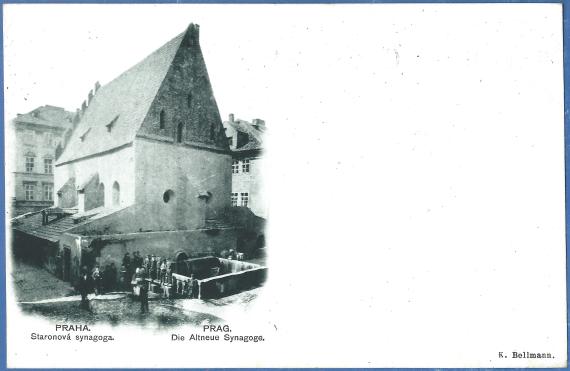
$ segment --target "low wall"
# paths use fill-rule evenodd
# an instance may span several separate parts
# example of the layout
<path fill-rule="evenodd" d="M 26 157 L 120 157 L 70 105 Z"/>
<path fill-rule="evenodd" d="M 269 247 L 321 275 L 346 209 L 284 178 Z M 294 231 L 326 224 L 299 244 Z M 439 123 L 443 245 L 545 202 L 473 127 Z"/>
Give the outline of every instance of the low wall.
<path fill-rule="evenodd" d="M 236 241 L 236 232 L 232 229 L 225 229 L 212 234 L 205 230 L 198 230 L 163 232 L 147 232 L 91 237 L 82 237 L 90 239 L 90 257 L 84 256 L 80 260 L 82 264 L 86 264 L 90 269 L 93 264 L 98 264 L 104 272 L 105 267 L 113 265 L 115 270 L 119 272 L 124 255 L 128 252 L 132 258 L 136 250 L 141 256 L 154 255 L 175 261 L 179 254 L 184 253 L 188 257 L 217 256 L 224 250 L 235 249 Z M 68 240 L 73 241 L 73 235 L 69 235 Z M 120 277 L 117 273 L 117 284 Z"/>
<path fill-rule="evenodd" d="M 267 267 L 258 267 L 234 273 L 230 273 L 200 280 L 199 281 L 199 298 L 204 299 L 208 299 L 217 298 L 230 295 L 255 288 L 261 285 L 265 282 L 267 274 Z"/>

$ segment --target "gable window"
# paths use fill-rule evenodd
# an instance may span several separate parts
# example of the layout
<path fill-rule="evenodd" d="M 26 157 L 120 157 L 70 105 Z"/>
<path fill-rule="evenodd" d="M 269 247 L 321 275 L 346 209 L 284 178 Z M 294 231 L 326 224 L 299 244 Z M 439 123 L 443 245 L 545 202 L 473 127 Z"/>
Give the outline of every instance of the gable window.
<path fill-rule="evenodd" d="M 43 186 L 44 200 L 47 201 L 53 201 L 53 185 L 49 184 L 44 184 Z"/>
<path fill-rule="evenodd" d="M 106 125 L 108 133 L 109 131 L 110 133 L 112 129 L 117 121 L 119 117 L 119 115 L 117 115 L 110 123 Z"/>
<path fill-rule="evenodd" d="M 232 173 L 239 173 L 239 161 L 235 160 L 232 163 Z"/>
<path fill-rule="evenodd" d="M 164 129 L 165 127 L 165 122 L 166 120 L 165 115 L 165 111 L 163 110 L 161 110 L 159 114 L 159 125 L 160 129 Z"/>
<path fill-rule="evenodd" d="M 92 128 L 90 128 L 86 130 L 83 135 L 80 136 L 80 140 L 83 142 L 86 138 L 91 129 Z"/>
<path fill-rule="evenodd" d="M 238 193 L 232 193 L 231 196 L 231 205 L 233 206 L 237 206 L 238 202 Z"/>
<path fill-rule="evenodd" d="M 44 159 L 44 173 L 49 174 L 53 174 L 53 160 L 51 159 L 46 159 L 48 158 Z"/>
<path fill-rule="evenodd" d="M 25 196 L 25 200 L 31 201 L 35 199 L 35 185 L 31 183 L 25 183 L 24 186 Z"/>
<path fill-rule="evenodd" d="M 249 193 L 245 192 L 247 193 L 241 193 L 241 206 L 248 207 L 249 199 Z"/>
<path fill-rule="evenodd" d="M 249 173 L 250 169 L 250 160 L 248 159 L 246 160 L 244 160 L 242 164 L 242 172 L 247 173 Z"/>
<path fill-rule="evenodd" d="M 35 159 L 33 156 L 29 155 L 25 157 L 25 166 L 26 172 L 33 172 L 34 170 L 34 163 Z"/>

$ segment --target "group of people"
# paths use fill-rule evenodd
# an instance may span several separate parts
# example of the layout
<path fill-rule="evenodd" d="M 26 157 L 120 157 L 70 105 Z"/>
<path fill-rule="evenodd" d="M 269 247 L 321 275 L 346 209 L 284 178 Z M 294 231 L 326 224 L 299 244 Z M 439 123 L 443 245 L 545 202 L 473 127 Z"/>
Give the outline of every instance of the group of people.
<path fill-rule="evenodd" d="M 106 291 L 109 291 L 115 288 L 117 277 L 117 272 L 115 264 L 111 262 L 102 269 L 97 263 L 90 271 L 87 266 L 82 266 L 79 279 L 77 286 L 82 298 L 81 302 L 81 306 L 89 309 L 87 297 L 89 293 L 94 292 L 96 296 Z"/>
<path fill-rule="evenodd" d="M 141 312 L 148 312 L 148 292 L 151 285 L 150 280 L 161 287 L 165 297 L 175 296 L 193 298 L 198 297 L 198 282 L 193 275 L 184 279 L 173 276 L 176 263 L 166 258 L 149 254 L 144 257 L 137 251 L 131 256 L 128 252 L 123 255 L 119 281 L 122 289 L 127 290 L 133 288 L 138 291 L 141 304 Z M 117 282 L 117 271 L 115 265 L 112 261 L 102 269 L 97 263 L 90 272 L 86 265 L 81 270 L 78 286 L 81 296 L 81 306 L 89 310 L 89 303 L 87 299 L 88 293 L 93 292 L 97 295 L 114 288 Z"/>

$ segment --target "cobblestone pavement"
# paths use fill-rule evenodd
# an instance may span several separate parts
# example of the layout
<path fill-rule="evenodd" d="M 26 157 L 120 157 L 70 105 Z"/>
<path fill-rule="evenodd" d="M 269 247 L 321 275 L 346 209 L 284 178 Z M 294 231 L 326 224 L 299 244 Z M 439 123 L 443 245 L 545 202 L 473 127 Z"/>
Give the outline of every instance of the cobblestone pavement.
<path fill-rule="evenodd" d="M 237 312 L 243 313 L 252 303 L 262 288 L 258 288 L 223 298 L 207 300 L 191 299 L 163 299 L 152 293 L 149 302 L 149 313 L 140 314 L 140 302 L 132 297 L 129 292 L 115 292 L 99 295 L 89 294 L 90 311 L 80 308 L 80 297 L 69 284 L 58 279 L 42 268 L 15 262 L 12 274 L 18 303 L 23 312 L 30 315 L 39 315 L 59 323 L 78 323 L 82 324 L 107 323 L 114 325 L 133 324 L 154 328 L 177 326 L 183 324 L 199 325 L 205 323 L 215 323 L 227 320 L 226 315 Z"/>
<path fill-rule="evenodd" d="M 219 323 L 221 319 L 211 314 L 188 310 L 177 305 L 174 300 L 162 299 L 149 301 L 149 313 L 141 314 L 140 309 L 140 302 L 124 294 L 117 298 L 115 294 L 112 299 L 105 299 L 104 295 L 90 300 L 90 311 L 80 308 L 80 299 L 62 301 L 57 299 L 45 302 L 35 303 L 20 303 L 23 313 L 40 315 L 59 323 L 85 323 L 89 324 L 98 323 L 108 323 L 113 325 L 126 324 L 138 324 L 147 327 L 168 327 L 183 324 L 199 325 L 203 323 Z"/>
<path fill-rule="evenodd" d="M 14 284 L 15 293 L 18 301 L 33 301 L 71 295 L 74 293 L 74 290 L 68 282 L 64 282 L 40 267 L 15 260 L 12 263 L 12 268 L 11 277 Z"/>

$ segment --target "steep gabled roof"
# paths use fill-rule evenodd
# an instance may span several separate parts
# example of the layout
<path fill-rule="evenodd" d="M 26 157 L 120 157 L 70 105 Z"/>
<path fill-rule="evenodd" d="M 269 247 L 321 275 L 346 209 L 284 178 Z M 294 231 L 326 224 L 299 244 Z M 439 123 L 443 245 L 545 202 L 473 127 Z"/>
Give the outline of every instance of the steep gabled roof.
<path fill-rule="evenodd" d="M 173 39 L 109 83 L 98 90 L 84 113 L 65 150 L 57 161 L 57 165 L 122 147 L 133 141 L 168 71 L 184 37 L 193 25 L 190 25 L 188 29 Z"/>

